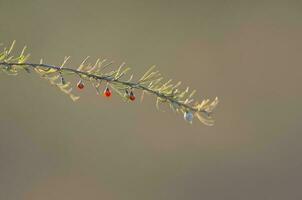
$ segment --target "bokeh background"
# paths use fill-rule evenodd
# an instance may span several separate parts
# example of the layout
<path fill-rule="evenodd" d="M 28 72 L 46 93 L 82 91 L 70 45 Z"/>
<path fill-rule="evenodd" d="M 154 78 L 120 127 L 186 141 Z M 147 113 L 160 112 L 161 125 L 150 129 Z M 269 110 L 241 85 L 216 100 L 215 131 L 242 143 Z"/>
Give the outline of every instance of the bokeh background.
<path fill-rule="evenodd" d="M 24 73 L 16 77 L 0 74 L 0 199 L 7 200 L 78 200 L 87 199 L 128 200 L 143 199 L 232 200 L 236 199 L 253 200 L 302 199 L 302 147 L 301 143 L 302 93 L 301 81 L 302 29 L 302 1 L 235 1 L 189 0 L 185 1 L 133 0 L 116 1 L 86 0 L 0 0 L 0 39 L 3 45 L 9 45 L 13 40 L 17 40 L 17 50 L 27 44 L 32 55 L 31 61 L 36 62 L 42 57 L 48 64 L 60 64 L 66 55 L 73 57 L 70 66 L 76 66 L 89 54 L 93 61 L 98 57 L 111 59 L 117 64 L 126 61 L 138 77 L 154 63 L 167 78 L 171 78 L 197 89 L 200 98 L 220 98 L 221 102 L 215 112 L 216 123 L 214 127 L 207 127 L 196 121 L 192 126 L 183 121 L 181 116 L 169 111 L 163 112 L 156 111 L 154 97 L 146 96 L 144 103 L 126 104 L 116 97 L 109 101 L 95 95 L 93 89 L 85 89 L 79 102 L 74 103 L 66 96 L 37 76 Z"/>

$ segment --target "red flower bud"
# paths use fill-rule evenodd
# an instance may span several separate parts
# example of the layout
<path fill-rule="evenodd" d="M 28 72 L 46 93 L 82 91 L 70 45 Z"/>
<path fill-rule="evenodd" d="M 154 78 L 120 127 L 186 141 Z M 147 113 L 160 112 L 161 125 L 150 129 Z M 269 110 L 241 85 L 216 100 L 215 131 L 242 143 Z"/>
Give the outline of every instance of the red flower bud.
<path fill-rule="evenodd" d="M 107 89 L 105 89 L 103 94 L 104 94 L 105 97 L 109 97 L 113 94 L 112 93 L 108 87 L 105 88 Z"/>
<path fill-rule="evenodd" d="M 84 88 L 84 85 L 81 79 L 77 84 L 77 88 L 81 90 Z"/>
<path fill-rule="evenodd" d="M 129 97 L 130 100 L 133 101 L 136 99 L 136 98 L 133 92 L 131 90 Z"/>

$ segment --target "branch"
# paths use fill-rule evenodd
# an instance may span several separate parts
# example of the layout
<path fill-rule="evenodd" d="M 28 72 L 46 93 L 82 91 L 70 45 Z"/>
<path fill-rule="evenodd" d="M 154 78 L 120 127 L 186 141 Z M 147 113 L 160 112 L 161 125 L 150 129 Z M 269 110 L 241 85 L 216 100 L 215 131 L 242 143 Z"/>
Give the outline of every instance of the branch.
<path fill-rule="evenodd" d="M 79 80 L 76 86 L 81 91 L 84 87 L 84 82 L 90 82 L 100 96 L 100 86 L 103 81 L 106 82 L 106 87 L 104 91 L 104 96 L 109 97 L 111 96 L 111 88 L 122 97 L 125 101 L 130 102 L 135 100 L 134 90 L 141 91 L 141 100 L 143 99 L 145 92 L 153 95 L 157 97 L 156 106 L 159 110 L 159 103 L 164 103 L 169 104 L 171 109 L 184 114 L 184 119 L 192 124 L 192 122 L 195 115 L 203 124 L 212 125 L 214 121 L 211 115 L 218 102 L 217 98 L 211 102 L 207 99 L 200 102 L 194 102 L 193 97 L 195 93 L 195 90 L 189 92 L 189 88 L 183 91 L 179 89 L 181 82 L 172 85 L 170 80 L 166 82 L 162 82 L 163 78 L 158 71 L 154 71 L 155 67 L 151 67 L 138 81 L 132 81 L 133 76 L 132 74 L 128 80 L 122 80 L 130 68 L 125 68 L 123 63 L 118 69 L 105 72 L 106 70 L 112 63 L 108 63 L 107 60 L 102 60 L 98 59 L 94 65 L 87 63 L 88 57 L 81 63 L 77 69 L 69 67 L 64 67 L 70 57 L 65 57 L 65 58 L 61 66 L 57 66 L 46 64 L 45 65 L 41 59 L 40 63 L 35 63 L 27 62 L 30 54 L 25 54 L 26 47 L 22 50 L 21 54 L 17 57 L 11 55 L 15 43 L 14 41 L 9 49 L 4 48 L 3 52 L 0 52 L 0 69 L 10 75 L 17 75 L 20 70 L 24 70 L 29 73 L 33 70 L 51 82 L 51 84 L 55 85 L 71 97 L 72 100 L 76 100 L 80 98 L 73 94 L 72 91 L 71 82 L 66 82 L 65 77 L 69 75 L 73 75 L 78 76 Z"/>

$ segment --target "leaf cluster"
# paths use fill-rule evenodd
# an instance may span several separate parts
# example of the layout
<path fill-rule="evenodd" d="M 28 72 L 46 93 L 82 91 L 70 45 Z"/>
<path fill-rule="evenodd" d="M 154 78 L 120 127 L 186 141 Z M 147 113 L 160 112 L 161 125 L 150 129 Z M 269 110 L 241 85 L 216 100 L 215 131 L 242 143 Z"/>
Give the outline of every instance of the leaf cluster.
<path fill-rule="evenodd" d="M 74 101 L 78 100 L 80 98 L 72 92 L 76 85 L 66 78 L 70 76 L 75 76 L 81 81 L 91 85 L 96 91 L 99 96 L 101 94 L 100 87 L 103 82 L 120 96 L 125 102 L 129 102 L 129 91 L 137 91 L 141 93 L 141 102 L 146 94 L 153 94 L 156 98 L 156 108 L 160 110 L 160 104 L 167 104 L 173 111 L 184 114 L 184 119 L 192 123 L 193 117 L 194 116 L 206 125 L 213 125 L 214 121 L 212 115 L 214 109 L 218 103 L 218 97 L 211 101 L 207 99 L 200 101 L 193 100 L 196 94 L 196 90 L 190 90 L 188 86 L 184 89 L 181 89 L 181 82 L 173 83 L 171 79 L 166 82 L 155 66 L 150 67 L 137 81 L 133 80 L 133 74 L 127 75 L 131 69 L 123 63 L 114 69 L 113 62 L 109 62 L 105 59 L 98 59 L 93 63 L 89 63 L 89 56 L 83 60 L 75 70 L 75 68 L 65 67 L 69 60 L 69 57 L 65 57 L 61 65 L 58 66 L 45 64 L 41 58 L 40 63 L 32 63 L 28 62 L 30 55 L 25 53 L 26 47 L 16 56 L 12 55 L 15 43 L 14 41 L 9 48 L 4 48 L 2 52 L 0 52 L 0 69 L 8 75 L 17 75 L 20 70 L 24 70 L 28 73 L 34 72 L 38 73 L 41 77 L 49 81 L 53 85 L 59 88 L 62 92 L 66 94 Z"/>

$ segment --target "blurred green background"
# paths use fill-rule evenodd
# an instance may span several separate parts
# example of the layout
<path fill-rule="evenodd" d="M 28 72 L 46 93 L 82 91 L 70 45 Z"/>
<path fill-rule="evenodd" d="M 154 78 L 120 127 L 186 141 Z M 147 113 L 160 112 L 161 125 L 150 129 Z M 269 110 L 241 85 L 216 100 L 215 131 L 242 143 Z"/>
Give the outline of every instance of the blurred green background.
<path fill-rule="evenodd" d="M 138 78 L 151 65 L 156 64 L 164 76 L 183 83 L 197 89 L 200 98 L 219 96 L 221 102 L 216 110 L 216 123 L 214 127 L 208 127 L 196 122 L 191 126 L 182 120 L 182 116 L 169 112 L 157 112 L 153 97 L 147 95 L 143 104 L 124 104 L 119 97 L 108 101 L 95 95 L 94 89 L 87 89 L 78 103 L 72 103 L 70 99 L 36 75 L 22 74 L 16 77 L 0 74 L 1 111 L 0 116 L 0 200 L 68 200 L 97 199 L 120 200 L 151 199 L 223 200 L 302 199 L 302 160 L 301 129 L 302 108 L 301 104 L 302 6 L 301 1 L 213 1 L 209 0 L 191 1 L 126 0 L 122 1 L 39 0 L 0 0 L 0 41 L 7 46 L 16 38 L 19 49 L 28 44 L 32 57 L 31 61 L 36 62 L 42 57 L 47 64 L 60 64 L 66 55 L 73 57 L 70 66 L 77 65 L 89 54 L 93 61 L 98 57 L 114 60 L 116 64 L 126 61 Z"/>

